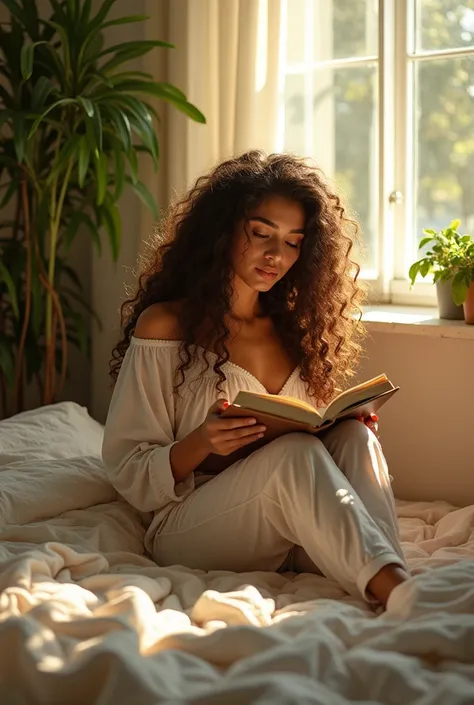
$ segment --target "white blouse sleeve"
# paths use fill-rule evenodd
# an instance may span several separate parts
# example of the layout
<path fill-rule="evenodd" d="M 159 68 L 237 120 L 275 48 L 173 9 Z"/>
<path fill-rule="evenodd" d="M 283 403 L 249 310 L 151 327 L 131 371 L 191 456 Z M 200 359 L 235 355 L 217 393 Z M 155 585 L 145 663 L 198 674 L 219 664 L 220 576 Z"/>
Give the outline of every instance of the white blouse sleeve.
<path fill-rule="evenodd" d="M 170 450 L 175 441 L 175 402 L 173 392 L 174 363 L 176 358 L 168 346 L 146 345 L 146 341 L 133 341 L 125 355 L 112 398 L 105 427 L 102 455 L 109 478 L 116 489 L 128 502 L 140 511 L 156 511 L 171 502 L 179 502 L 194 490 L 194 473 L 190 474 L 183 482 L 175 483 L 170 464 Z"/>

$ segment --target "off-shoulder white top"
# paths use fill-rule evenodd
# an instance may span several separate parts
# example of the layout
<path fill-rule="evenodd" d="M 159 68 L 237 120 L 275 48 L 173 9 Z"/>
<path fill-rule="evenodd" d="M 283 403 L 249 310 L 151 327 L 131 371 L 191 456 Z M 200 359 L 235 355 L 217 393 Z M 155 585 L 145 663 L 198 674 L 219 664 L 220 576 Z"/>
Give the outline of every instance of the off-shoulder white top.
<path fill-rule="evenodd" d="M 266 389 L 251 373 L 229 361 L 221 368 L 226 377 L 220 394 L 216 387 L 217 376 L 212 368 L 213 353 L 207 353 L 212 367 L 204 371 L 203 352 L 199 347 L 200 361 L 186 372 L 186 378 L 177 395 L 173 393 L 179 359 L 179 341 L 133 339 L 125 355 L 111 401 L 106 422 L 102 453 L 108 476 L 119 493 L 139 511 L 155 513 L 147 534 L 146 545 L 151 546 L 153 538 L 163 520 L 175 504 L 182 501 L 198 486 L 212 479 L 212 475 L 195 472 L 179 483 L 175 482 L 170 465 L 170 450 L 173 444 L 182 439 L 202 423 L 210 406 L 219 398 L 233 399 L 240 390 L 264 393 Z M 313 403 L 296 367 L 278 394 L 292 396 Z"/>

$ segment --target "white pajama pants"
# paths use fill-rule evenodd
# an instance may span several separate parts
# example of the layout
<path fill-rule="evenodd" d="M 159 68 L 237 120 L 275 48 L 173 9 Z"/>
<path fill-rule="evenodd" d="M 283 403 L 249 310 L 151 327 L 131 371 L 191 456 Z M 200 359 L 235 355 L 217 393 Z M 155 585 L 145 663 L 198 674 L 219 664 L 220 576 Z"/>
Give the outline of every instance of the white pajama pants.
<path fill-rule="evenodd" d="M 336 581 L 350 594 L 371 598 L 366 592 L 367 584 L 384 565 L 395 564 L 407 569 L 398 537 L 396 513 L 386 462 L 376 435 L 361 422 L 349 419 L 336 425 L 318 437 L 296 433 L 283 436 L 234 464 L 196 490 L 174 507 L 161 525 L 152 545 L 155 558 L 160 565 L 179 564 L 193 568 L 242 572 L 258 570 L 294 570 L 298 572 L 318 572 Z"/>

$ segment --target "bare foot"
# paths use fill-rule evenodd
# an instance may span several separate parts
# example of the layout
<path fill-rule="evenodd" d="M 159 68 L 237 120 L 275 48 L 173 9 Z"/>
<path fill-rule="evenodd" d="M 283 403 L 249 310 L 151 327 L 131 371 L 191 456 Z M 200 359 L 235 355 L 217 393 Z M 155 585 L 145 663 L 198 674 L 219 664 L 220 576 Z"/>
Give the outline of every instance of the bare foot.
<path fill-rule="evenodd" d="M 389 596 L 393 589 L 410 578 L 409 574 L 397 564 L 388 564 L 381 569 L 369 582 L 367 588 L 370 593 L 385 607 Z"/>

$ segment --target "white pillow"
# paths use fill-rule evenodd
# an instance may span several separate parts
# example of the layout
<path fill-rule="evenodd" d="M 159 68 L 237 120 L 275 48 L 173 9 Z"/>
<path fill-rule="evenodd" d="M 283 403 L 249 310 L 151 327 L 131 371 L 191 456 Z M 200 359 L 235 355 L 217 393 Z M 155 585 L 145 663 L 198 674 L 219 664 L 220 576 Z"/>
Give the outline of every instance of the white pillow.
<path fill-rule="evenodd" d="M 61 402 L 21 413 L 0 421 L 0 467 L 19 461 L 69 458 L 81 456 L 93 456 L 100 457 L 103 434 L 103 427 L 89 415 L 87 409 L 73 402 Z"/>

